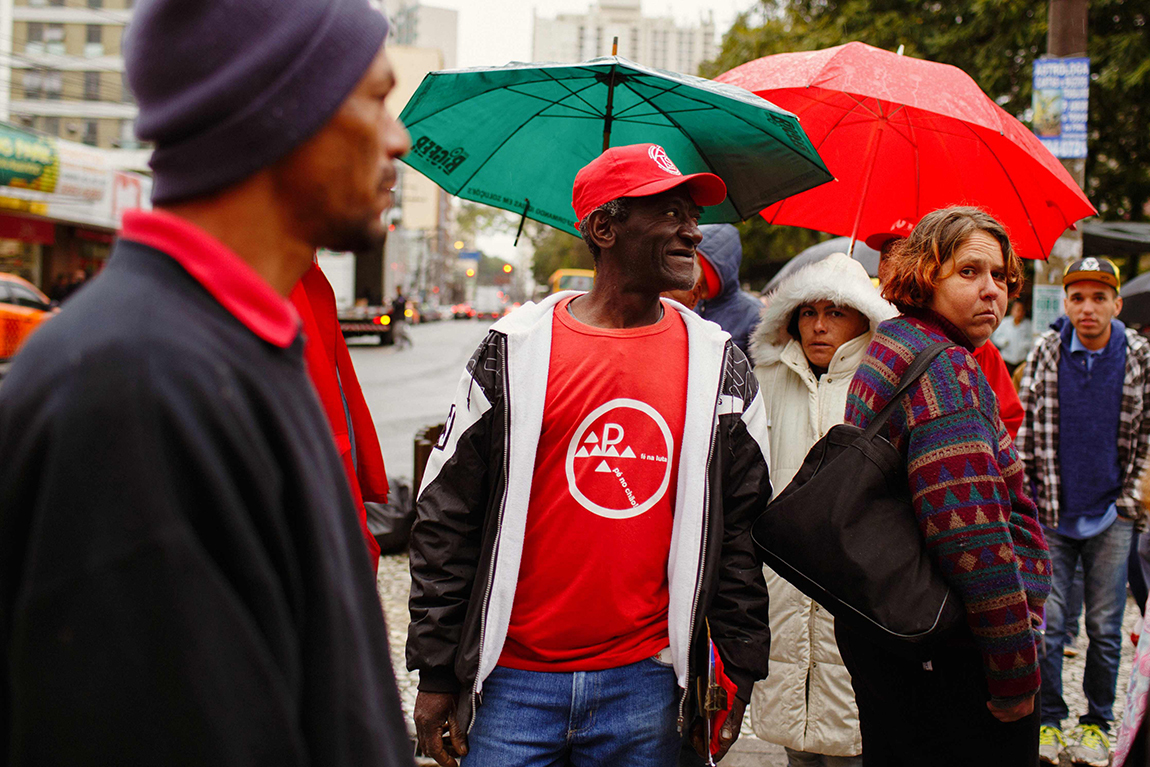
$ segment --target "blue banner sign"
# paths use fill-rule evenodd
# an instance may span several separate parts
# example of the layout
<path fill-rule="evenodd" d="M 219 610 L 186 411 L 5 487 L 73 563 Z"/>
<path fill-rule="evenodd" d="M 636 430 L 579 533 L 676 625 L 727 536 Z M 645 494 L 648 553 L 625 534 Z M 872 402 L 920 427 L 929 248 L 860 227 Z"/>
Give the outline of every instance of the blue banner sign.
<path fill-rule="evenodd" d="M 1090 78 L 1090 59 L 1083 58 L 1047 58 L 1035 60 L 1033 68 L 1033 130 L 1043 144 L 1058 158 L 1085 158 L 1087 154 L 1088 93 Z"/>

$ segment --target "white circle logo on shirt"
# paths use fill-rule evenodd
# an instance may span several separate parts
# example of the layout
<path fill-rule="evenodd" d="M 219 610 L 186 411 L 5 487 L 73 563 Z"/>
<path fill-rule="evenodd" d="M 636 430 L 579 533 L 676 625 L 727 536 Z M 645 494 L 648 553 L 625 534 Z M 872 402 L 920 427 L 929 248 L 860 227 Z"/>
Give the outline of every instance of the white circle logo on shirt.
<path fill-rule="evenodd" d="M 664 497 L 670 482 L 674 445 L 670 429 L 661 414 L 645 402 L 627 398 L 618 398 L 605 403 L 593 411 L 582 421 L 569 444 L 565 465 L 569 491 L 579 504 L 594 514 L 611 519 L 627 519 L 645 513 Z"/>

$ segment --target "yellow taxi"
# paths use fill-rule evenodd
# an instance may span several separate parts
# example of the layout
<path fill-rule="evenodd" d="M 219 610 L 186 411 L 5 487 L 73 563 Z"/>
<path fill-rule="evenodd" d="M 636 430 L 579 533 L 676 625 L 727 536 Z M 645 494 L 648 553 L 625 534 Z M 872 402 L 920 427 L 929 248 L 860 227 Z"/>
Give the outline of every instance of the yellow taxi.
<path fill-rule="evenodd" d="M 33 285 L 16 275 L 0 272 L 0 361 L 8 360 L 13 356 L 24 341 L 41 323 L 58 311 L 51 303 L 50 299 Z"/>

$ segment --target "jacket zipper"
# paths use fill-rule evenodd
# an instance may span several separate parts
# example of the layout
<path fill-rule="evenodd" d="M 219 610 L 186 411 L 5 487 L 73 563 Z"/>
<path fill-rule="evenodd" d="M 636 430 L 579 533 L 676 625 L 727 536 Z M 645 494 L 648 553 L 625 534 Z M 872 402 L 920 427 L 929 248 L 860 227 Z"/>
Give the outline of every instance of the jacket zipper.
<path fill-rule="evenodd" d="M 712 419 L 712 436 L 706 464 L 702 541 L 700 551 L 695 593 L 693 598 L 688 636 L 687 671 L 687 686 L 681 695 L 677 725 L 678 732 L 682 735 L 685 725 L 685 708 L 691 685 L 691 646 L 693 642 L 697 611 L 703 583 L 703 573 L 708 540 L 709 526 L 710 494 L 711 485 L 710 476 L 710 469 L 717 439 L 717 411 L 726 369 L 727 349 L 725 345 L 721 363 L 720 385 L 716 395 Z"/>
<path fill-rule="evenodd" d="M 483 600 L 480 624 L 479 653 L 479 665 L 482 661 L 485 639 L 487 615 L 497 562 L 499 534 L 501 530 L 505 511 L 508 491 L 509 473 L 510 419 L 509 394 L 509 362 L 506 336 L 501 340 L 501 348 L 503 355 L 503 378 L 504 432 L 503 468 L 504 488 L 497 523 L 496 540 L 497 544 L 493 553 Z M 470 732 L 476 720 L 476 710 L 482 699 L 478 691 L 480 680 L 480 671 L 477 667 L 471 695 L 472 713 L 467 731 Z"/>

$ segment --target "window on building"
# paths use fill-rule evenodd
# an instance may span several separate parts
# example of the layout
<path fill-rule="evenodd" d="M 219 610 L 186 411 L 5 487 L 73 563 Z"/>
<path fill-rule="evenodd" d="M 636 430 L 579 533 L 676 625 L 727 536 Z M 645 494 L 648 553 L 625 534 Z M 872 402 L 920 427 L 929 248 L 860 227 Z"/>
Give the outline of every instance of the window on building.
<path fill-rule="evenodd" d="M 103 25 L 91 24 L 86 26 L 86 40 L 84 54 L 87 58 L 104 56 L 103 29 Z"/>
<path fill-rule="evenodd" d="M 87 7 L 97 9 L 103 7 L 103 0 L 87 0 Z"/>
<path fill-rule="evenodd" d="M 27 24 L 25 52 L 31 54 L 44 54 L 44 24 L 37 22 L 31 22 Z"/>
<path fill-rule="evenodd" d="M 130 149 L 139 148 L 140 144 L 136 137 L 134 127 L 134 121 L 126 119 L 120 121 L 120 132 L 118 144 L 121 148 Z"/>
<path fill-rule="evenodd" d="M 129 85 L 126 73 L 121 72 L 121 100 L 123 103 L 136 104 L 135 99 Z"/>
<path fill-rule="evenodd" d="M 62 73 L 56 70 L 40 69 L 26 70 L 23 77 L 25 99 L 59 99 L 62 91 Z"/>
<path fill-rule="evenodd" d="M 84 99 L 91 101 L 99 101 L 101 88 L 100 85 L 100 73 L 93 71 L 84 72 Z"/>
<path fill-rule="evenodd" d="M 49 54 L 58 55 L 65 55 L 65 41 L 64 24 L 45 24 L 43 37 L 45 52 Z"/>
<path fill-rule="evenodd" d="M 48 0 L 48 5 L 55 7 L 63 7 L 65 4 L 65 0 Z"/>
<path fill-rule="evenodd" d="M 50 135 L 58 136 L 60 132 L 60 117 L 42 117 L 41 131 Z"/>
<path fill-rule="evenodd" d="M 97 145 L 98 137 L 98 124 L 96 120 L 86 120 L 83 124 L 83 130 L 82 143 L 94 146 Z"/>

